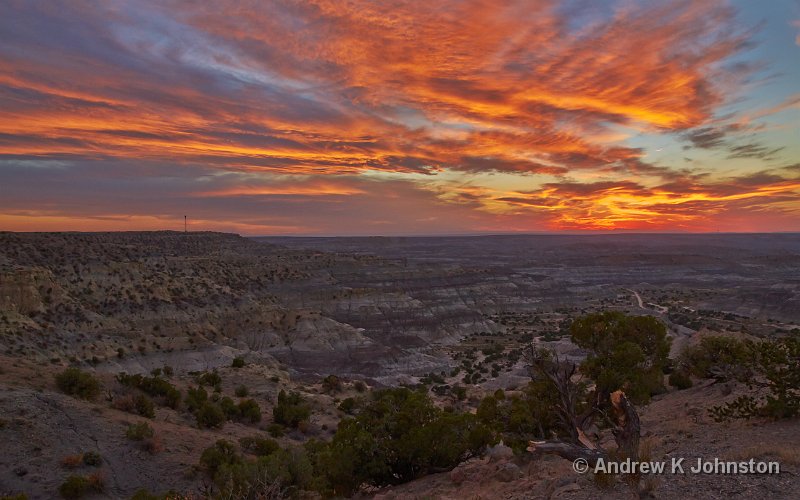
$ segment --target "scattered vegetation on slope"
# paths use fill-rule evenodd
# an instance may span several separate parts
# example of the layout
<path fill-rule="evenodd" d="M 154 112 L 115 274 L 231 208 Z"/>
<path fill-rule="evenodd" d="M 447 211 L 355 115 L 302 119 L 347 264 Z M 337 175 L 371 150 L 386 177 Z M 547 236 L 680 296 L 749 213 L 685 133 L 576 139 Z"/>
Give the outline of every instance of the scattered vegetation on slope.
<path fill-rule="evenodd" d="M 56 383 L 59 389 L 65 393 L 83 399 L 91 399 L 98 395 L 102 387 L 99 380 L 90 373 L 86 372 L 74 367 L 71 367 L 56 375 Z"/>

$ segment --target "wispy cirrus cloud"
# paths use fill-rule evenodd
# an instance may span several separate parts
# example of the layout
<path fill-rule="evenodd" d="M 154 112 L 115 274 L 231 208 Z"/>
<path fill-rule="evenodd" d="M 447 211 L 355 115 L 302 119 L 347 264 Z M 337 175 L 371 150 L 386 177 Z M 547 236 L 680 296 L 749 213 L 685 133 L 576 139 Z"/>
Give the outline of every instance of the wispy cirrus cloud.
<path fill-rule="evenodd" d="M 97 2 L 89 0 L 53 7 L 41 3 L 9 2 L 0 25 L 0 156 L 10 162 L 66 160 L 71 176 L 59 177 L 64 195 L 55 206 L 32 188 L 42 172 L 13 168 L 16 189 L 29 195 L 29 206 L 46 205 L 65 217 L 90 217 L 89 211 L 74 211 L 69 195 L 88 201 L 94 215 L 123 213 L 157 218 L 205 204 L 215 209 L 202 217 L 221 226 L 252 217 L 252 210 L 295 211 L 301 224 L 262 218 L 247 223 L 249 233 L 261 223 L 264 231 L 335 232 L 399 204 L 399 197 L 385 196 L 395 186 L 430 212 L 446 210 L 449 215 L 426 230 L 446 230 L 442 220 L 463 232 L 492 223 L 523 229 L 575 227 L 667 227 L 699 220 L 667 210 L 660 187 L 687 178 L 683 170 L 653 161 L 644 148 L 628 144 L 623 138 L 636 133 L 681 137 L 691 148 L 725 150 L 732 160 L 783 161 L 784 148 L 759 143 L 752 124 L 716 120 L 720 107 L 732 102 L 755 66 L 728 63 L 748 49 L 752 33 L 725 1 L 674 0 L 633 4 L 546 0 L 501 2 L 482 0 L 432 2 L 365 0 L 344 3 L 332 0 L 241 2 Z M 103 181 L 103 168 L 128 179 L 112 200 L 84 188 Z M 720 205 L 733 200 L 714 198 L 714 180 L 694 173 L 687 202 L 703 196 Z M 322 208 L 328 200 L 360 210 L 338 210 L 341 222 L 316 216 L 298 206 Z M 788 197 L 796 193 L 790 173 L 771 183 Z M 15 196 L 4 200 L 0 212 L 19 214 L 25 204 Z M 625 200 L 625 219 L 608 208 L 607 200 Z M 158 184 L 161 197 L 146 202 L 145 186 Z M 469 192 L 458 184 L 477 176 L 483 184 Z M 413 225 L 402 222 L 396 231 L 414 232 Z M 527 191 L 510 188 L 512 181 L 527 185 Z"/>

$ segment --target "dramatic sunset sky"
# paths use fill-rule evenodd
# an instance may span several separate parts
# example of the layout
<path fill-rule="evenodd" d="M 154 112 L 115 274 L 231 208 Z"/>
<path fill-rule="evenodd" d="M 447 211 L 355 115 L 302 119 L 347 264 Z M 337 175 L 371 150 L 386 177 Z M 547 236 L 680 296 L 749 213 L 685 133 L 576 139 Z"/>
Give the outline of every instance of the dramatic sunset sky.
<path fill-rule="evenodd" d="M 800 2 L 791 0 L 672 1 L 438 0 L 64 1 L 0 0 L 0 231 L 183 229 L 183 215 L 188 215 L 191 229 L 231 231 L 251 235 L 445 234 L 599 230 L 670 231 L 800 231 Z"/>

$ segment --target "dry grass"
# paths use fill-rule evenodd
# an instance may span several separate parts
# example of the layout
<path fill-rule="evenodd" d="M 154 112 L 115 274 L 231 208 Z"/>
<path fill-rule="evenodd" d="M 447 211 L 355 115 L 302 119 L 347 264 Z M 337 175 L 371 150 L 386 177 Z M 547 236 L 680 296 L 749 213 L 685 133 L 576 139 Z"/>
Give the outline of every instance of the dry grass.
<path fill-rule="evenodd" d="M 134 413 L 135 407 L 135 397 L 131 394 L 127 394 L 114 398 L 112 403 L 112 407 L 116 409 L 130 413 Z"/>
<path fill-rule="evenodd" d="M 149 454 L 154 455 L 159 453 L 164 450 L 163 443 L 160 437 L 156 435 L 150 438 L 145 439 L 143 443 L 143 447 Z"/>
<path fill-rule="evenodd" d="M 639 488 L 640 496 L 653 496 L 656 489 L 660 483 L 660 478 L 652 475 L 648 475 L 641 483 Z"/>
<path fill-rule="evenodd" d="M 62 458 L 61 463 L 62 467 L 71 469 L 76 468 L 82 465 L 83 461 L 83 454 L 75 454 L 73 455 L 68 455 Z"/>
<path fill-rule="evenodd" d="M 689 437 L 692 437 L 695 426 L 688 418 L 678 418 L 668 423 L 665 427 L 668 431 L 673 432 L 678 435 Z"/>
<path fill-rule="evenodd" d="M 97 492 L 103 492 L 105 489 L 105 475 L 101 472 L 96 472 L 87 476 L 91 489 Z"/>
<path fill-rule="evenodd" d="M 600 472 L 593 474 L 592 478 L 595 486 L 599 489 L 604 490 L 608 490 L 612 488 L 616 482 L 616 478 L 615 474 Z"/>
<path fill-rule="evenodd" d="M 649 462 L 656 459 L 655 452 L 656 448 L 663 444 L 661 438 L 654 436 L 649 436 L 641 439 L 639 450 L 639 461 L 645 462 Z M 647 475 L 643 477 L 639 474 L 637 483 L 639 487 L 640 495 L 652 495 L 661 480 L 655 475 Z"/>
<path fill-rule="evenodd" d="M 660 444 L 660 438 L 653 436 L 647 436 L 649 437 L 642 438 L 639 445 L 639 461 L 651 461 L 654 456 L 654 452 L 658 444 Z"/>
<path fill-rule="evenodd" d="M 739 449 L 733 450 L 727 453 L 725 458 L 734 461 L 745 461 L 752 458 L 759 459 L 775 459 L 783 465 L 792 465 L 796 466 L 800 465 L 800 450 L 789 445 L 778 445 L 758 444 Z"/>

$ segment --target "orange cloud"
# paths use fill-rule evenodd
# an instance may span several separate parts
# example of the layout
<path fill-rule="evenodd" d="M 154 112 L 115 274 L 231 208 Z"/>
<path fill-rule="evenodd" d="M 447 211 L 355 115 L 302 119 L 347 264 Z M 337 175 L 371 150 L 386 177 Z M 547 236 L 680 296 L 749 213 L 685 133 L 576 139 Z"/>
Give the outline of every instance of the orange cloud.
<path fill-rule="evenodd" d="M 783 214 L 787 220 L 800 217 L 800 179 L 768 175 L 735 178 L 725 182 L 703 184 L 694 179 L 651 187 L 628 181 L 601 181 L 590 183 L 574 183 L 570 182 L 546 184 L 539 191 L 512 193 L 497 200 L 506 204 L 547 213 L 548 227 L 555 230 L 572 229 L 681 229 L 706 230 L 719 227 L 733 213 L 739 213 L 767 208 L 776 214 Z"/>
<path fill-rule="evenodd" d="M 364 194 L 363 189 L 336 182 L 312 180 L 311 182 L 293 183 L 284 183 L 269 185 L 261 185 L 245 184 L 212 191 L 203 191 L 192 194 L 198 197 L 225 197 L 248 196 L 346 196 Z"/>
<path fill-rule="evenodd" d="M 714 64 L 737 51 L 742 37 L 723 31 L 733 14 L 717 2 L 664 2 L 654 9 L 620 10 L 607 21 L 571 32 L 564 24 L 571 12 L 560 12 L 556 1 L 516 2 L 501 6 L 489 1 L 447 2 L 347 2 L 320 1 L 295 3 L 269 2 L 250 7 L 175 3 L 164 13 L 183 25 L 195 43 L 210 43 L 219 48 L 197 56 L 197 49 L 128 40 L 138 30 L 153 29 L 123 10 L 114 13 L 112 27 L 97 27 L 103 42 L 122 52 L 120 60 L 85 55 L 76 47 L 52 47 L 44 57 L 22 58 L 13 51 L 0 51 L 0 84 L 29 95 L 0 113 L 0 132 L 10 138 L 0 152 L 11 155 L 46 156 L 83 154 L 133 158 L 213 161 L 222 166 L 269 167 L 299 173 L 341 173 L 376 168 L 406 171 L 398 157 L 418 156 L 419 169 L 458 168 L 463 156 L 497 159 L 498 168 L 513 164 L 512 171 L 525 171 L 525 159 L 535 173 L 550 152 L 567 150 L 602 156 L 605 145 L 588 143 L 575 134 L 581 130 L 561 123 L 593 123 L 603 120 L 678 129 L 702 124 L 725 97 L 714 83 Z M 461 140 L 437 140 L 445 121 L 471 131 Z M 406 108 L 425 118 L 419 127 L 402 115 Z M 73 5 L 74 14 L 99 22 L 101 14 L 84 12 Z M 142 69 L 139 59 L 154 64 L 151 72 Z M 712 44 L 703 29 L 718 33 Z M 552 167 L 571 168 L 551 160 Z"/>
<path fill-rule="evenodd" d="M 321 232 L 321 219 L 310 209 L 301 223 L 286 220 L 300 202 L 325 210 L 348 202 L 360 210 L 345 212 L 359 221 L 372 211 L 388 214 L 395 184 L 380 177 L 389 174 L 408 179 L 401 192 L 431 212 L 414 212 L 418 221 L 447 221 L 466 231 L 492 223 L 511 228 L 561 228 L 674 227 L 706 223 L 709 205 L 720 214 L 727 205 L 740 211 L 775 198 L 775 212 L 785 214 L 797 189 L 790 182 L 738 187 L 735 193 L 718 194 L 716 185 L 695 174 L 689 186 L 663 187 L 688 176 L 681 166 L 647 163 L 645 149 L 624 142 L 635 132 L 680 136 L 690 149 L 728 148 L 730 159 L 754 161 L 747 170 L 768 169 L 764 162 L 797 161 L 784 145 L 767 146 L 747 136 L 747 143 L 735 143 L 728 136 L 754 132 L 751 123 L 765 115 L 717 118 L 722 105 L 734 103 L 738 87 L 753 73 L 750 65 L 729 63 L 748 45 L 750 33 L 737 27 L 735 12 L 724 0 L 625 3 L 585 10 L 558 0 L 511 1 L 327 0 L 204 3 L 174 0 L 126 5 L 71 3 L 58 10 L 36 3 L 11 3 L 0 25 L 0 161 L 6 162 L 6 183 L 18 191 L 0 202 L 8 227 L 18 227 L 21 216 L 37 227 L 50 217 L 128 216 L 143 227 L 191 208 L 202 201 L 220 213 L 221 203 L 230 203 L 218 220 L 232 228 L 238 214 L 248 232 L 286 227 Z M 453 177 L 467 180 L 489 174 L 526 186 L 517 190 L 496 187 L 491 179 L 471 188 L 454 187 Z M 47 176 L 67 195 L 90 204 L 92 213 L 76 208 L 67 197 L 36 195 L 36 188 L 48 184 Z M 282 220 L 252 219 L 252 210 L 280 212 Z M 581 176 L 605 179 L 601 184 L 580 184 Z M 201 218 L 213 226 L 214 210 L 207 208 Z M 114 198 L 85 186 L 102 185 Z M 160 197 L 151 199 L 147 191 L 157 189 Z M 81 227 L 99 227 L 93 219 Z"/>

